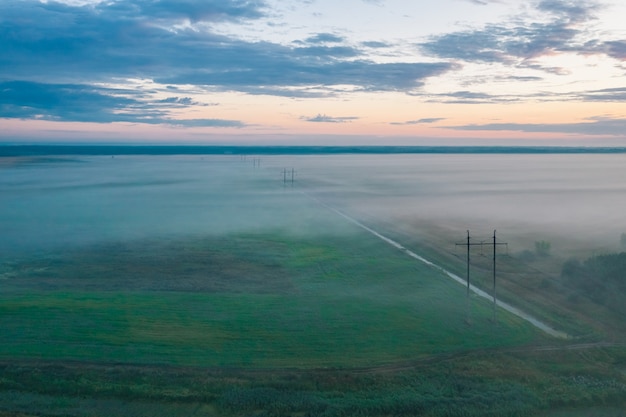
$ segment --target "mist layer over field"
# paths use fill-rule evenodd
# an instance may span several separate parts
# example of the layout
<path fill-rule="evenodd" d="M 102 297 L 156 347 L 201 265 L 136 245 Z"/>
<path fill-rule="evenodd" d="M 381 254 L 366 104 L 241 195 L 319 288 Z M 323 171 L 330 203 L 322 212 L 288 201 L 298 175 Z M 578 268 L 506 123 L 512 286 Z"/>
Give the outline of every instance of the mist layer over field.
<path fill-rule="evenodd" d="M 478 236 L 490 234 L 494 228 L 517 250 L 529 249 L 536 240 L 549 240 L 555 252 L 571 253 L 613 250 L 619 246 L 621 232 L 626 231 L 623 209 L 626 205 L 626 166 L 621 155 L 586 155 L 364 155 L 264 157 L 260 168 L 253 168 L 251 158 L 244 162 L 240 156 L 82 157 L 71 159 L 22 160 L 2 166 L 0 218 L 3 236 L 0 248 L 3 252 L 49 246 L 172 234 L 201 233 L 219 233 L 281 227 L 297 231 L 320 231 L 307 221 L 306 207 L 297 197 L 283 189 L 283 169 L 288 169 L 287 182 L 290 187 L 291 169 L 295 170 L 295 186 L 354 214 L 392 223 L 419 236 L 421 229 L 435 230 L 444 241 L 462 240 L 468 228 Z"/>
<path fill-rule="evenodd" d="M 495 229 L 513 252 L 533 249 L 534 241 L 549 240 L 553 252 L 564 257 L 619 250 L 621 233 L 626 231 L 626 181 L 626 166 L 622 155 L 523 155 L 509 154 L 475 155 L 444 155 L 326 156 L 291 158 L 287 165 L 297 167 L 299 184 L 322 199 L 364 219 L 383 223 L 418 238 L 425 236 L 441 244 L 454 246 L 454 241 L 463 241 L 468 228 L 479 241 L 490 237 Z M 271 160 L 278 167 L 285 161 Z"/>
<path fill-rule="evenodd" d="M 249 232 L 279 228 L 297 233 L 318 230 L 307 209 L 310 202 L 300 194 L 286 193 L 278 177 L 257 169 L 237 156 L 214 157 L 184 156 L 147 157 L 143 156 L 89 157 L 14 159 L 0 164 L 0 226 L 3 236 L 0 245 L 0 251 L 5 254 L 98 243 L 157 237 L 169 237 L 189 235 L 217 235 L 236 232 Z"/>
<path fill-rule="evenodd" d="M 362 202 L 341 191 L 351 189 L 346 185 L 328 195 L 325 185 L 311 186 L 295 166 L 293 184 L 288 158 L 274 158 L 258 167 L 258 158 L 182 156 L 134 156 L 21 159 L 4 165 L 2 219 L 5 236 L 0 273 L 2 289 L 0 324 L 6 337 L 0 357 L 31 357 L 152 363 L 174 362 L 189 365 L 268 366 L 350 366 L 408 360 L 420 355 L 499 346 L 513 346 L 538 340 L 545 336 L 519 317 L 502 313 L 497 338 L 489 337 L 494 330 L 488 300 L 473 301 L 473 326 L 469 328 L 464 288 L 427 264 L 412 259 L 332 209 L 335 193 L 349 199 L 340 204 L 348 217 Z M 357 193 L 366 184 L 355 171 Z M 333 172 L 316 171 L 318 182 Z"/>

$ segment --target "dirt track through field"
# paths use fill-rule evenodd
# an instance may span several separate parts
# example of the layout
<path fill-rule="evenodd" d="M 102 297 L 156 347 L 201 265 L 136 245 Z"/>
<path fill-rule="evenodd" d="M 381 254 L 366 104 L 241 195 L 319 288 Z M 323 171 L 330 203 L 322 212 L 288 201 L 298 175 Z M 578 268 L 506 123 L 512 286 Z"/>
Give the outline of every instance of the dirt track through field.
<path fill-rule="evenodd" d="M 324 207 L 370 233 L 413 258 L 430 266 L 431 267 L 440 271 L 457 282 L 463 285 L 467 284 L 466 280 L 408 249 L 399 243 L 383 235 L 352 217 L 345 213 L 325 203 L 314 196 L 304 191 L 300 191 L 305 195 Z M 564 332 L 555 329 L 525 312 L 511 305 L 500 300 L 496 300 L 496 305 L 501 308 L 521 318 L 547 334 L 553 337 L 561 339 L 570 339 L 569 335 Z M 469 289 L 477 295 L 493 301 L 493 296 L 480 289 L 475 286 L 470 284 Z"/>

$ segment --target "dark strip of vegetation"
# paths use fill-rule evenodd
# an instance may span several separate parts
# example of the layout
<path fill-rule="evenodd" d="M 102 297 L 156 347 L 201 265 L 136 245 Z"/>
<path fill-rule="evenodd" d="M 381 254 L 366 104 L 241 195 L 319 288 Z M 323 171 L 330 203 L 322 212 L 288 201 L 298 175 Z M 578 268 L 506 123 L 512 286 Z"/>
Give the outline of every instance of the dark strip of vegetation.
<path fill-rule="evenodd" d="M 436 416 L 520 416 L 531 415 L 540 405 L 540 400 L 528 389 L 517 384 L 468 380 L 458 380 L 452 376 L 449 380 L 422 380 L 418 379 L 408 386 L 387 391 L 367 391 L 344 393 L 313 392 L 307 391 L 295 392 L 285 391 L 269 388 L 234 389 L 224 393 L 219 402 L 220 408 L 236 414 L 258 410 L 263 410 L 259 415 L 274 416 L 299 414 L 314 416 L 373 416 L 384 415 L 407 416 L 423 415 Z"/>
<path fill-rule="evenodd" d="M 626 361 L 626 349 L 616 348 L 589 348 L 581 352 L 569 350 L 488 353 L 480 352 L 417 364 L 412 368 L 395 370 L 392 366 L 364 371 L 346 369 L 312 370 L 245 370 L 184 367 L 115 365 L 94 365 L 75 363 L 32 363 L 6 362 L 0 365 L 0 411 L 38 415 L 65 415 L 75 417 L 94 415 L 128 416 L 141 415 L 159 405 L 163 411 L 160 415 L 176 416 L 202 409 L 213 411 L 194 415 L 259 416 L 448 416 L 509 416 L 514 417 L 535 416 L 547 410 L 594 407 L 622 407 L 626 405 L 626 383 L 623 372 Z M 587 360 L 582 367 L 579 360 L 582 353 Z M 110 410 L 114 404 L 117 411 Z"/>
<path fill-rule="evenodd" d="M 62 155 L 226 155 L 305 155 L 328 154 L 587 154 L 626 153 L 626 148 L 620 147 L 560 147 L 538 146 L 390 146 L 223 146 L 139 145 L 92 145 L 86 144 L 64 145 L 9 145 L 0 145 L 0 157 L 24 157 Z"/>
<path fill-rule="evenodd" d="M 621 315 L 626 315 L 626 305 L 623 301 L 626 294 L 626 251 L 618 254 L 610 254 L 594 256 L 582 262 L 576 259 L 570 259 L 564 263 L 561 275 L 567 286 L 574 291 L 571 298 L 575 299 L 578 295 L 583 294 L 596 303 L 604 305 L 610 310 Z"/>

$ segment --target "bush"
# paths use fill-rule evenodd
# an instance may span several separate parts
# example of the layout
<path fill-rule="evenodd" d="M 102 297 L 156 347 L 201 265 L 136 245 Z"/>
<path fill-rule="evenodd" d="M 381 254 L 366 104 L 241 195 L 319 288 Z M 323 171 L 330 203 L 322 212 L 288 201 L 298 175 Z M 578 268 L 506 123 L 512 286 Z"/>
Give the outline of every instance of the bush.
<path fill-rule="evenodd" d="M 579 293 L 584 294 L 593 301 L 599 304 L 604 304 L 614 311 L 626 313 L 626 307 L 623 302 L 623 299 L 626 294 L 626 276 L 623 271 L 626 271 L 626 253 L 593 256 L 582 263 L 575 259 L 570 259 L 564 263 L 561 271 L 561 276 L 569 288 Z"/>
<path fill-rule="evenodd" d="M 535 244 L 535 252 L 540 256 L 545 257 L 550 255 L 551 243 L 547 241 L 542 240 L 540 241 L 536 241 Z"/>

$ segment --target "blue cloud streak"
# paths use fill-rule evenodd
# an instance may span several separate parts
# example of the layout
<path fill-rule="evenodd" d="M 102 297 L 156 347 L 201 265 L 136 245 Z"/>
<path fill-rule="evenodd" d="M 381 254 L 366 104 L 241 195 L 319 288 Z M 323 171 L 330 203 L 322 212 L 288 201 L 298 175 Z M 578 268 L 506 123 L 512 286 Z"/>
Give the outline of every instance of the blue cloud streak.
<path fill-rule="evenodd" d="M 20 81 L 0 82 L 0 117 L 9 118 L 106 123 L 119 122 L 154 124 L 167 124 L 189 126 L 244 127 L 241 121 L 213 119 L 176 120 L 168 117 L 168 110 L 172 107 L 186 107 L 199 104 L 187 98 L 173 97 L 167 99 L 155 101 L 137 99 L 134 92 L 129 90 L 100 88 L 87 85 L 67 84 L 48 84 Z"/>

